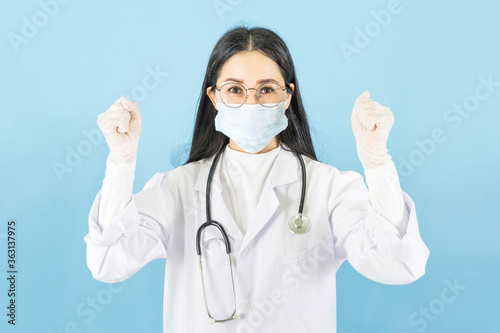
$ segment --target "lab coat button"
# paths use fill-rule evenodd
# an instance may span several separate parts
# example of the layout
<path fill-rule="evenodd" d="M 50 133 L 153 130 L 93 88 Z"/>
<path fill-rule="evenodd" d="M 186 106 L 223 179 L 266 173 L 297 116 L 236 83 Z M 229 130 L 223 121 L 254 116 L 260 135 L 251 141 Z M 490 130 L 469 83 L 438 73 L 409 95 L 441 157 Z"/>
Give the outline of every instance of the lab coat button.
<path fill-rule="evenodd" d="M 250 304 L 247 302 L 246 302 L 242 304 L 241 307 L 243 310 L 248 310 L 250 308 Z"/>
<path fill-rule="evenodd" d="M 249 247 L 245 247 L 241 252 L 242 255 L 247 255 L 249 251 L 248 248 Z"/>

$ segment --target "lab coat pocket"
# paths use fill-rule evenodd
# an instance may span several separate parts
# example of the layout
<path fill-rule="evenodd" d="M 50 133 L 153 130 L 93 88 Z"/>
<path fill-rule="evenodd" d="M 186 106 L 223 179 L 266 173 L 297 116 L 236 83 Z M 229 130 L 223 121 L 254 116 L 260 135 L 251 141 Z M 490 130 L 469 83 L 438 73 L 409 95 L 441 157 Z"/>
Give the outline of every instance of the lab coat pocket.
<path fill-rule="evenodd" d="M 280 275 L 281 288 L 283 293 L 283 306 L 285 311 L 291 316 L 297 319 L 306 320 L 312 320 L 323 316 L 331 312 L 335 302 L 335 270 L 333 248 L 333 237 L 328 238 L 300 252 L 278 256 Z"/>

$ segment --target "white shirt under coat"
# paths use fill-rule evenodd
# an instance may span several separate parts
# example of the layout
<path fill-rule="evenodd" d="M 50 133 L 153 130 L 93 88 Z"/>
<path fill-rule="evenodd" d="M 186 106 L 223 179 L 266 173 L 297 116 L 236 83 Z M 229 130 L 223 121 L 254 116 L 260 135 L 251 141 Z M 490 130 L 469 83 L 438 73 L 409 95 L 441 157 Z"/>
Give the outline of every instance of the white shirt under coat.
<path fill-rule="evenodd" d="M 281 146 L 264 153 L 252 154 L 231 149 L 228 144 L 220 159 L 221 167 L 221 175 L 222 195 L 225 203 L 228 208 L 233 219 L 237 224 L 243 235 L 245 235 L 249 224 L 253 222 L 253 217 L 267 178 L 277 155 L 281 148 Z"/>

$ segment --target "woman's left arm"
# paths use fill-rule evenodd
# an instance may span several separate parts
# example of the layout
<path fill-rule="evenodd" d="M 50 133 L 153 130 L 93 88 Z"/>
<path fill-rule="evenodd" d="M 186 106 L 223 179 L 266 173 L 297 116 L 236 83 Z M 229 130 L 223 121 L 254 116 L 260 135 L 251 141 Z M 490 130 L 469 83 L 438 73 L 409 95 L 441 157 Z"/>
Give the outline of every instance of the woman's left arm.
<path fill-rule="evenodd" d="M 371 100 L 368 92 L 364 92 L 356 101 L 351 118 L 358 154 L 364 168 L 368 191 L 361 176 L 354 171 L 340 172 L 335 192 L 329 203 L 332 212 L 331 219 L 335 237 L 336 253 L 340 260 L 347 259 L 358 272 L 375 281 L 388 284 L 402 284 L 411 283 L 423 275 L 429 254 L 429 250 L 420 236 L 414 204 L 409 195 L 402 191 L 395 165 L 387 151 L 386 144 L 389 132 L 394 122 L 394 117 L 389 109 Z"/>
<path fill-rule="evenodd" d="M 368 91 L 364 91 L 355 101 L 351 118 L 352 128 L 356 141 L 356 146 L 359 158 L 363 166 L 366 180 L 370 195 L 370 200 L 375 210 L 382 215 L 395 226 L 402 236 L 404 235 L 407 227 L 408 217 L 408 211 L 404 209 L 405 205 L 403 196 L 396 167 L 389 154 L 386 145 L 390 130 L 394 123 L 394 116 L 390 109 L 370 99 L 370 95 Z"/>

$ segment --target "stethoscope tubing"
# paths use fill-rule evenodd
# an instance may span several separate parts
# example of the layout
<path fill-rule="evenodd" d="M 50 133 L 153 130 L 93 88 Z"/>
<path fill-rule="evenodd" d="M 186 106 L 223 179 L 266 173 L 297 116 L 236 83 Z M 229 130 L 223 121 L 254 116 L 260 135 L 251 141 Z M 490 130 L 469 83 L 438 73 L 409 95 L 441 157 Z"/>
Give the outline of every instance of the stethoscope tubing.
<path fill-rule="evenodd" d="M 211 185 L 213 177 L 214 172 L 222 154 L 226 148 L 228 144 L 224 144 L 218 152 L 211 166 L 208 177 L 207 181 L 206 192 L 206 215 L 207 221 L 200 226 L 197 232 L 196 239 L 196 250 L 198 255 L 201 256 L 201 247 L 200 243 L 201 235 L 202 231 L 207 227 L 213 225 L 219 229 L 224 239 L 227 254 L 231 253 L 231 248 L 229 240 L 227 235 L 222 225 L 218 221 L 213 221 L 211 215 Z M 307 177 L 306 179 L 305 165 L 304 161 L 302 157 L 298 152 L 294 152 L 300 162 L 302 174 L 302 182 L 301 195 L 299 207 L 298 212 L 298 216 L 301 217 L 303 213 L 303 208 L 305 199 L 306 183 Z"/>
<path fill-rule="evenodd" d="M 211 213 L 211 202 L 210 198 L 211 194 L 211 184 L 216 166 L 223 152 L 226 148 L 228 144 L 224 144 L 218 152 L 211 166 L 207 180 L 206 195 L 206 215 L 207 221 L 198 228 L 196 236 L 196 249 L 199 259 L 199 267 L 201 275 L 201 280 L 206 309 L 209 317 L 209 323 L 224 322 L 238 318 L 238 314 L 236 314 L 236 298 L 232 268 L 231 251 L 230 243 L 227 235 L 222 225 L 218 222 L 212 220 Z M 216 319 L 210 314 L 206 297 L 205 286 L 203 274 L 201 244 L 200 246 L 201 235 L 204 229 L 209 226 L 213 226 L 217 227 L 223 236 L 226 248 L 226 253 L 228 254 L 231 277 L 233 295 L 234 305 L 234 311 L 230 316 L 224 319 Z M 302 225 L 302 219 L 304 218 L 308 221 L 306 217 L 302 216 L 305 197 L 306 177 L 305 164 L 302 157 L 299 153 L 294 152 L 300 162 L 302 173 L 302 187 L 298 215 L 291 218 L 292 223 L 296 217 L 300 222 L 300 226 L 298 227 L 295 221 L 295 227 L 290 226 L 292 232 L 298 232 L 292 228 L 300 228 Z M 309 227 L 302 230 L 307 231 Z"/>
<path fill-rule="evenodd" d="M 201 235 L 202 231 L 207 227 L 212 225 L 217 227 L 220 231 L 224 239 L 226 248 L 226 253 L 229 254 L 231 253 L 231 248 L 229 240 L 227 235 L 224 229 L 220 223 L 212 220 L 211 213 L 211 202 L 210 197 L 211 193 L 211 184 L 214 172 L 219 159 L 226 147 L 226 144 L 224 144 L 217 154 L 211 166 L 207 182 L 206 193 L 206 213 L 207 221 L 200 226 L 197 232 L 196 239 L 196 249 L 198 256 L 201 256 L 201 247 L 200 243 Z"/>

